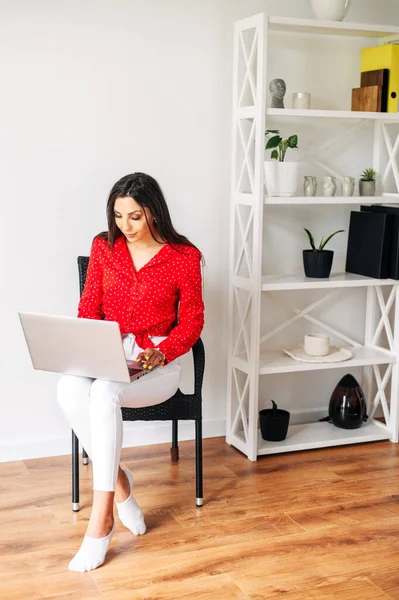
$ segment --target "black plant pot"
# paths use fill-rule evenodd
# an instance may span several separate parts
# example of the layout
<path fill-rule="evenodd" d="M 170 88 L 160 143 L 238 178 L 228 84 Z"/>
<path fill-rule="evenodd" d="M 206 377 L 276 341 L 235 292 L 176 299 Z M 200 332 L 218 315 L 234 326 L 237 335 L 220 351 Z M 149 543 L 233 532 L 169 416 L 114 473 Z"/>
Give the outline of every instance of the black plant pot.
<path fill-rule="evenodd" d="M 346 429 L 355 429 L 360 427 L 368 418 L 365 397 L 361 388 L 355 378 L 351 375 L 347 374 L 339 381 L 331 396 L 329 404 L 329 415 L 332 423 L 338 427 Z"/>
<path fill-rule="evenodd" d="M 328 278 L 330 274 L 331 270 L 334 252 L 330 250 L 315 251 L 310 249 L 303 250 L 303 260 L 305 275 L 312 278 Z"/>
<path fill-rule="evenodd" d="M 275 411 L 272 409 L 264 409 L 259 412 L 260 426 L 262 438 L 267 441 L 283 441 L 286 437 L 288 429 L 290 417 L 290 413 L 287 411 L 282 409 L 278 409 Z"/>

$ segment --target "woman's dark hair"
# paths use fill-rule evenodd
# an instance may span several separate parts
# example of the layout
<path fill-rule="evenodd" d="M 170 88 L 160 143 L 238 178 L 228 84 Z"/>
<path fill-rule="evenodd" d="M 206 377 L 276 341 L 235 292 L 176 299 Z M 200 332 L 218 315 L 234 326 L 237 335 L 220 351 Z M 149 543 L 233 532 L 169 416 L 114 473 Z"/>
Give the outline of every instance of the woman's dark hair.
<path fill-rule="evenodd" d="M 149 222 L 145 210 L 143 212 L 153 239 L 159 243 L 167 242 L 178 251 L 175 245 L 185 245 L 197 248 L 186 237 L 180 234 L 174 229 L 166 202 L 161 189 L 157 181 L 148 174 L 138 172 L 123 177 L 115 183 L 110 192 L 108 199 L 106 213 L 107 211 L 108 231 L 100 233 L 95 237 L 100 237 L 108 241 L 112 248 L 117 238 L 123 236 L 115 221 L 114 210 L 114 205 L 117 198 L 131 196 L 142 208 L 147 207 L 153 216 L 156 222 L 157 232 L 159 239 L 155 238 L 153 225 Z"/>

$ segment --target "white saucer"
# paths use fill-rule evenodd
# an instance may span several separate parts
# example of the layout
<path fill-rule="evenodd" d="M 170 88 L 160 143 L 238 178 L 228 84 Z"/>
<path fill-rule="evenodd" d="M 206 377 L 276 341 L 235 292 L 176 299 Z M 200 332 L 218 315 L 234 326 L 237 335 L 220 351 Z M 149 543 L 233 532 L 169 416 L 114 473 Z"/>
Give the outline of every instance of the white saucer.
<path fill-rule="evenodd" d="M 288 349 L 284 349 L 284 352 L 296 360 L 304 362 L 324 363 L 325 362 L 338 362 L 345 361 L 353 357 L 353 353 L 349 350 L 345 348 L 341 348 L 334 346 L 330 346 L 330 351 L 328 355 L 322 356 L 316 356 L 310 355 L 305 353 L 303 347 L 299 345 Z"/>

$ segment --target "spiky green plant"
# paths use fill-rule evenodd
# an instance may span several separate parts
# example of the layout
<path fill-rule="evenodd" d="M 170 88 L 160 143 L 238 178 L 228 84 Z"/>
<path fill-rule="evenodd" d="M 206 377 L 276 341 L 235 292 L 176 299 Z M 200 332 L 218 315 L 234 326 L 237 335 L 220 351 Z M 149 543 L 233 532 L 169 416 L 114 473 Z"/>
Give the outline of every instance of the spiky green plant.
<path fill-rule="evenodd" d="M 278 162 L 283 162 L 288 148 L 298 148 L 298 136 L 296 135 L 289 136 L 287 139 L 283 139 L 280 135 L 280 130 L 266 130 L 265 133 L 266 138 L 269 138 L 265 147 L 266 150 L 271 149 L 271 158 L 280 161 Z"/>
<path fill-rule="evenodd" d="M 326 239 L 322 238 L 320 242 L 319 246 L 317 249 L 316 247 L 313 235 L 312 234 L 308 229 L 304 228 L 304 229 L 308 236 L 311 247 L 312 250 L 317 252 L 318 251 L 322 251 L 326 245 L 330 240 L 332 237 L 341 232 L 344 232 L 344 230 L 338 230 L 328 236 Z"/>
<path fill-rule="evenodd" d="M 276 414 L 278 409 L 278 407 L 274 400 L 271 400 L 272 404 L 273 415 L 274 414 Z"/>
<path fill-rule="evenodd" d="M 374 181 L 376 180 L 377 172 L 372 168 L 367 168 L 361 173 L 360 180 L 363 181 Z"/>

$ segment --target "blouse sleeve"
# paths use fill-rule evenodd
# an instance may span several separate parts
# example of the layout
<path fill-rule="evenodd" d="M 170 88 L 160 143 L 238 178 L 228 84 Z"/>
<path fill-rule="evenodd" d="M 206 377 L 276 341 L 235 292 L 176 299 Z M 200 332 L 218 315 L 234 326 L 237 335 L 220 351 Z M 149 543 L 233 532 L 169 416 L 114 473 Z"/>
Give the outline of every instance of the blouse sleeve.
<path fill-rule="evenodd" d="M 102 305 L 103 287 L 102 283 L 103 275 L 103 268 L 100 259 L 100 248 L 102 241 L 100 238 L 96 238 L 93 243 L 90 255 L 85 284 L 82 296 L 81 296 L 78 308 L 78 318 L 86 318 L 99 320 L 103 318 Z"/>
<path fill-rule="evenodd" d="M 188 256 L 183 265 L 180 273 L 179 296 L 178 325 L 172 329 L 168 337 L 157 346 L 165 354 L 166 362 L 170 362 L 182 355 L 188 352 L 199 338 L 204 324 L 204 305 L 202 297 L 202 281 L 200 256 L 198 252 L 198 255 L 192 256 Z"/>

